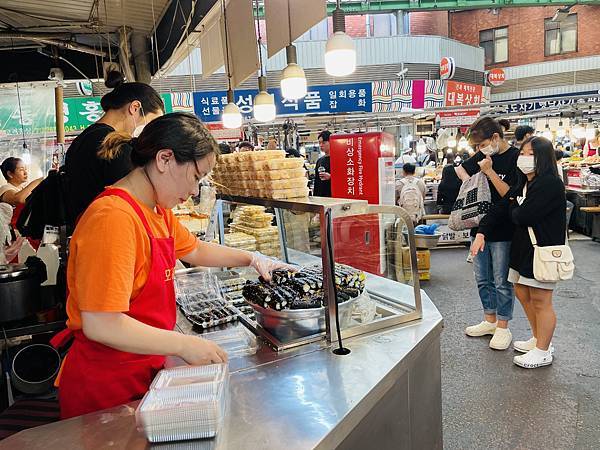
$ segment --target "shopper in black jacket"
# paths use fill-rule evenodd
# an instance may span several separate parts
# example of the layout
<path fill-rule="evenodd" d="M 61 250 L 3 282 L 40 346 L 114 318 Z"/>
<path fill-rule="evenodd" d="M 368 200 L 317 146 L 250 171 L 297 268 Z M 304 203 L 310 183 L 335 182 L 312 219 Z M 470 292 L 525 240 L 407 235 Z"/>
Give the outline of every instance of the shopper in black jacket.
<path fill-rule="evenodd" d="M 485 235 L 499 223 L 499 218 L 508 212 L 515 226 L 511 247 L 509 281 L 514 283 L 516 295 L 524 308 L 532 329 L 533 337 L 526 341 L 514 341 L 514 349 L 526 354 L 514 357 L 515 364 L 527 368 L 534 368 L 551 364 L 553 359 L 553 348 L 551 342 L 556 323 L 556 317 L 552 304 L 552 295 L 555 283 L 537 281 L 534 277 L 533 266 L 534 249 L 527 228 L 532 227 L 539 246 L 564 245 L 566 238 L 566 221 L 565 212 L 566 202 L 564 186 L 558 175 L 554 149 L 551 141 L 541 137 L 534 137 L 523 144 L 517 164 L 519 168 L 527 177 L 526 181 L 513 186 L 502 202 L 498 204 L 482 219 L 476 238 L 471 247 L 471 252 L 475 255 L 485 247 Z"/>

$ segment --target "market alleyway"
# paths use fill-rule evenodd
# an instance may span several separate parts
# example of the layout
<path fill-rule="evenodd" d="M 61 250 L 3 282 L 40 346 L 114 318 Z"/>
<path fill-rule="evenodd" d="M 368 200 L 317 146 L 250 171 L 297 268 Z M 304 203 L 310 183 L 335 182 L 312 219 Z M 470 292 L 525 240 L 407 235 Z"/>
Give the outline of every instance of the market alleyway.
<path fill-rule="evenodd" d="M 555 360 L 553 366 L 532 370 L 521 369 L 512 363 L 514 350 L 499 352 L 488 348 L 489 337 L 471 338 L 464 335 L 464 328 L 482 320 L 482 309 L 476 292 L 471 265 L 466 262 L 466 248 L 439 249 L 432 251 L 430 282 L 424 282 L 422 286 L 444 316 L 444 329 L 442 333 L 442 372 L 444 448 L 449 450 L 488 449 L 599 449 L 600 442 L 600 244 L 589 240 L 571 241 L 577 266 L 575 279 L 560 284 L 554 296 L 558 322 L 553 342 L 556 349 Z M 516 300 L 514 319 L 510 325 L 514 339 L 530 338 L 527 320 L 520 305 Z"/>

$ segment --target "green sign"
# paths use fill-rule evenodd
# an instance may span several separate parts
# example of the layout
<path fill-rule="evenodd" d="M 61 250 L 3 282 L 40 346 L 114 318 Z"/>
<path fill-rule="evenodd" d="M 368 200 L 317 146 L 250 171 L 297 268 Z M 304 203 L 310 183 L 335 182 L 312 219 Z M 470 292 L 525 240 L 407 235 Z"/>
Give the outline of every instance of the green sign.
<path fill-rule="evenodd" d="M 54 90 L 50 88 L 30 88 L 19 90 L 21 108 L 19 110 L 19 100 L 15 89 L 4 93 L 0 91 L 0 137 L 21 135 L 23 131 L 26 136 L 32 135 L 55 134 L 55 119 Z M 104 114 L 100 104 L 101 97 L 77 97 L 64 99 L 64 125 L 66 134 L 81 131 L 97 121 Z M 165 107 L 166 114 L 173 111 L 171 94 L 161 94 Z"/>

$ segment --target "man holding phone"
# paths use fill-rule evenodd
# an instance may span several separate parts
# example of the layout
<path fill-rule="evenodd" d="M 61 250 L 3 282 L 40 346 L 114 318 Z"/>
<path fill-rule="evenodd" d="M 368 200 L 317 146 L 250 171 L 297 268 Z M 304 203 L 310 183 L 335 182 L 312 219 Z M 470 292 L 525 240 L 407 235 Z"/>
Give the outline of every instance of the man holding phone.
<path fill-rule="evenodd" d="M 323 197 L 331 197 L 331 183 L 330 160 L 330 141 L 331 132 L 327 130 L 323 130 L 318 137 L 319 145 L 324 155 L 317 160 L 315 168 L 315 176 L 313 194 L 314 196 Z"/>

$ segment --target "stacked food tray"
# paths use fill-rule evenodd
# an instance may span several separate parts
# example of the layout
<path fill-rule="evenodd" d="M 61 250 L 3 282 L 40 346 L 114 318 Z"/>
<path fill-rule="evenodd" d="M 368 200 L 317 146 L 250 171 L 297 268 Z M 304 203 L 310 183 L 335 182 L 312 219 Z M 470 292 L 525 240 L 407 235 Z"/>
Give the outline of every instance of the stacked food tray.
<path fill-rule="evenodd" d="M 274 216 L 265 212 L 265 208 L 260 206 L 242 206 L 237 208 L 233 215 L 233 221 L 229 228 L 235 233 L 240 234 L 240 233 L 251 236 L 255 239 L 256 245 L 256 250 L 268 256 L 276 257 L 280 257 L 280 251 L 279 232 L 277 227 L 271 225 Z"/>
<path fill-rule="evenodd" d="M 223 244 L 229 247 L 243 250 L 252 251 L 257 251 L 257 242 L 255 237 L 250 234 L 245 233 L 241 232 L 231 232 L 224 235 L 224 240 Z"/>
<path fill-rule="evenodd" d="M 187 319 L 192 323 L 200 328 L 205 329 L 232 322 L 238 319 L 238 312 L 230 307 L 229 303 L 223 296 L 216 276 L 207 272 L 194 271 L 176 275 L 176 300 Z"/>
<path fill-rule="evenodd" d="M 211 438 L 217 434 L 225 414 L 226 398 L 229 377 L 227 364 L 215 364 L 204 366 L 188 366 L 163 369 L 158 373 L 136 411 L 136 422 L 138 427 L 146 436 L 150 442 L 167 442 L 192 439 Z"/>
<path fill-rule="evenodd" d="M 304 160 L 300 158 L 286 158 L 286 151 L 274 150 L 267 150 L 263 151 L 244 152 L 221 155 L 218 158 L 217 164 L 212 173 L 212 178 L 219 191 L 224 194 L 264 198 L 282 199 L 307 197 L 309 193 L 308 182 L 304 168 Z"/>
<path fill-rule="evenodd" d="M 254 318 L 254 310 L 246 301 L 242 294 L 242 290 L 246 282 L 245 278 L 238 277 L 234 278 L 231 278 L 219 281 L 222 293 L 227 301 L 247 316 L 252 319 Z"/>
<path fill-rule="evenodd" d="M 265 308 L 279 311 L 287 309 L 296 310 L 303 309 L 320 308 L 325 305 L 323 286 L 323 274 L 320 265 L 305 266 L 296 272 L 284 270 L 277 270 L 273 271 L 272 283 L 268 283 L 260 279 L 256 282 L 248 281 L 243 289 L 244 298 L 253 304 Z M 336 264 L 335 279 L 338 304 L 360 296 L 364 290 L 366 277 L 364 272 L 342 264 Z"/>

